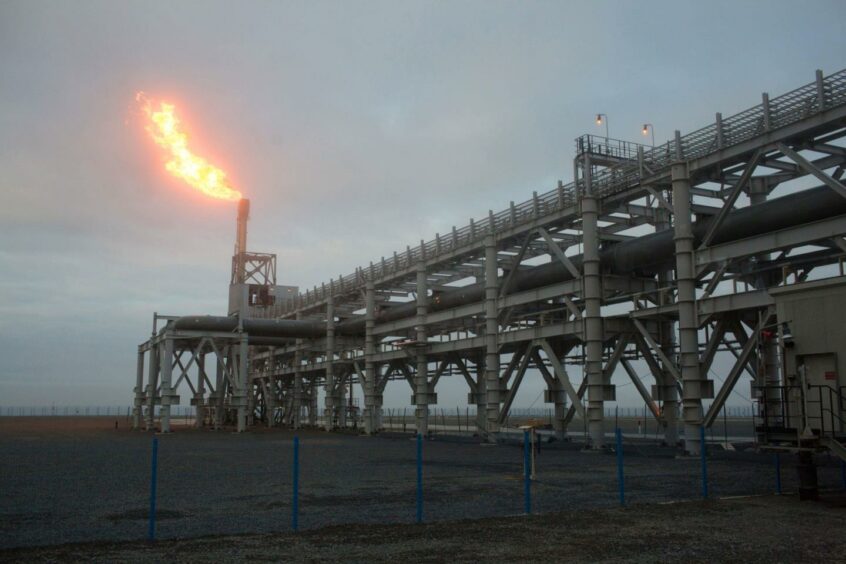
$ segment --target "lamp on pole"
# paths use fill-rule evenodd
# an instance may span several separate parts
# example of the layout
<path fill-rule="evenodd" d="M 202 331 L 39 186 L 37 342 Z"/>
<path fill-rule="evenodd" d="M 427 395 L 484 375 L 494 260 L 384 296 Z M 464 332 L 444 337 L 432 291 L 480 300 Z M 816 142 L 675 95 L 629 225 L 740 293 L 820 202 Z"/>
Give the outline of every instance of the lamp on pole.
<path fill-rule="evenodd" d="M 652 124 L 650 123 L 644 123 L 642 129 L 642 134 L 645 136 L 650 133 L 651 133 L 652 146 L 654 149 L 655 143 L 654 132 L 654 128 Z"/>
<path fill-rule="evenodd" d="M 600 126 L 604 124 L 606 131 L 606 146 L 609 138 L 608 119 L 608 115 L 601 113 L 596 113 L 596 124 Z"/>

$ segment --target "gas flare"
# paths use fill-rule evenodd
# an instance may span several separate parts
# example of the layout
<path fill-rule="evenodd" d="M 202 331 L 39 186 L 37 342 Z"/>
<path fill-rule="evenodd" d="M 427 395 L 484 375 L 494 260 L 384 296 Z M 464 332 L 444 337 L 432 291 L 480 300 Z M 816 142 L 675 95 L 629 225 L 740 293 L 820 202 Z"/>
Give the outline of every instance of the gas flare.
<path fill-rule="evenodd" d="M 213 198 L 234 201 L 242 197 L 241 193 L 230 184 L 224 171 L 191 152 L 188 146 L 188 136 L 180 127 L 181 123 L 175 113 L 175 105 L 159 101 L 158 108 L 140 91 L 136 96 L 136 100 L 149 121 L 145 128 L 157 145 L 169 151 L 169 159 L 164 168 L 174 176 L 183 180 L 194 188 Z"/>

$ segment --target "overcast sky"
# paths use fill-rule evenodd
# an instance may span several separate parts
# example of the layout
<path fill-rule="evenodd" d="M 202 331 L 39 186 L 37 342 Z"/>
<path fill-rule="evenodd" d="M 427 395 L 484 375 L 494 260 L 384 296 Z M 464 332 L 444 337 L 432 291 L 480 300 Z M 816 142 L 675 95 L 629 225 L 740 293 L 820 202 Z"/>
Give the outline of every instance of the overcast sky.
<path fill-rule="evenodd" d="M 574 138 L 585 132 L 602 133 L 592 120 L 597 112 L 609 114 L 610 136 L 638 141 L 643 122 L 653 123 L 657 141 L 707 125 L 718 110 L 727 116 L 759 102 L 762 90 L 777 95 L 812 80 L 817 67 L 829 73 L 846 66 L 846 2 L 837 1 L 621 2 L 222 2 L 0 1 L 0 405 L 129 404 L 134 380 L 136 346 L 150 334 L 152 312 L 225 314 L 230 261 L 234 239 L 235 204 L 209 200 L 165 174 L 161 158 L 131 113 L 136 91 L 172 101 L 190 127 L 197 150 L 222 167 L 251 202 L 250 249 L 279 254 L 279 282 L 309 287 L 480 216 L 571 179 Z M 442 405 L 465 405 L 464 383 L 439 384 Z M 540 385 L 529 384 L 515 406 L 532 405 Z M 401 407 L 410 395 L 401 385 L 385 401 Z"/>

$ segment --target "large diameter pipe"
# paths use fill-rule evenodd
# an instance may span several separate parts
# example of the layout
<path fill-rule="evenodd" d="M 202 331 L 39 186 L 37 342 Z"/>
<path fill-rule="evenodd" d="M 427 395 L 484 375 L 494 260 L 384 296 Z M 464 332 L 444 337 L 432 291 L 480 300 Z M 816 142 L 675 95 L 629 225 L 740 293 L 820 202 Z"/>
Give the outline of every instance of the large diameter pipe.
<path fill-rule="evenodd" d="M 774 199 L 756 206 L 743 208 L 728 214 L 713 237 L 712 244 L 720 244 L 839 215 L 846 214 L 846 200 L 825 185 Z M 635 274 L 639 276 L 653 276 L 663 267 L 672 264 L 675 245 L 673 231 L 669 229 L 610 246 L 600 252 L 601 271 L 617 274 Z M 520 292 L 572 279 L 572 275 L 560 261 L 554 261 L 514 274 L 507 293 Z M 430 301 L 429 311 L 438 311 L 483 301 L 485 294 L 484 284 L 479 283 L 436 294 Z M 416 311 L 416 303 L 410 303 L 385 308 L 377 317 L 377 322 L 388 322 L 412 316 Z M 344 334 L 360 334 L 363 330 L 363 320 L 353 319 L 338 324 L 338 331 Z M 709 217 L 693 223 L 694 245 L 699 245 L 713 218 Z M 575 256 L 570 258 L 577 268 L 581 268 L 582 256 Z"/>
<path fill-rule="evenodd" d="M 252 337 L 318 338 L 325 336 L 326 326 L 324 322 L 318 321 L 275 319 L 242 319 L 241 323 L 244 331 Z M 184 316 L 174 321 L 174 329 L 190 331 L 225 332 L 233 332 L 238 328 L 239 320 L 235 317 L 213 316 Z"/>
<path fill-rule="evenodd" d="M 718 244 L 846 214 L 846 199 L 826 186 L 822 186 L 767 201 L 761 204 L 740 209 L 728 214 L 713 237 L 712 244 Z M 618 274 L 634 274 L 640 276 L 653 276 L 662 268 L 672 265 L 674 254 L 673 230 L 668 229 L 608 247 L 600 252 L 601 271 Z M 258 337 L 319 338 L 326 336 L 326 324 L 319 321 L 268 319 L 246 319 L 242 321 L 245 332 Z M 572 279 L 570 272 L 557 260 L 514 274 L 507 293 L 520 292 Z M 429 299 L 428 312 L 440 311 L 482 301 L 485 296 L 484 283 L 470 285 L 439 293 Z M 238 327 L 238 319 L 233 317 L 189 316 L 175 320 L 174 328 L 184 330 L 232 332 Z M 383 309 L 376 317 L 376 323 L 383 323 L 414 316 L 417 312 L 417 302 L 409 302 Z M 361 335 L 365 331 L 364 318 L 355 318 L 336 324 L 336 334 Z M 694 246 L 699 245 L 713 218 L 709 217 L 693 223 Z M 575 256 L 570 259 L 579 269 L 583 257 Z"/>

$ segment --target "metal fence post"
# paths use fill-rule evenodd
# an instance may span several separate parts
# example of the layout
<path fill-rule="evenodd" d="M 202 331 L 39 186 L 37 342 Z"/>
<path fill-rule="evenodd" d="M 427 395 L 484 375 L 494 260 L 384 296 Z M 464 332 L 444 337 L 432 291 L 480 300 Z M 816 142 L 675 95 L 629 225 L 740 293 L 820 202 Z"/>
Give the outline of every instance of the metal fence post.
<path fill-rule="evenodd" d="M 531 514 L 531 471 L 530 450 L 531 448 L 528 430 L 524 430 L 524 479 L 524 511 L 527 515 Z"/>
<path fill-rule="evenodd" d="M 416 448 L 417 454 L 416 467 L 417 481 L 416 500 L 417 504 L 416 511 L 416 521 L 418 524 L 423 522 L 423 496 L 422 473 L 422 434 L 417 434 Z"/>
<path fill-rule="evenodd" d="M 157 474 L 157 459 L 158 441 L 157 437 L 153 437 L 152 442 L 151 473 L 150 500 L 149 522 L 148 533 L 148 538 L 151 542 L 155 540 L 156 498 Z"/>
<path fill-rule="evenodd" d="M 298 499 L 299 465 L 299 439 L 296 435 L 293 440 L 293 472 L 292 495 L 292 517 L 291 526 L 293 531 L 298 531 Z"/>
<path fill-rule="evenodd" d="M 616 448 L 617 470 L 618 477 L 620 505 L 625 507 L 625 497 L 624 474 L 623 458 L 622 435 L 620 428 L 619 427 L 615 429 Z"/>
<path fill-rule="evenodd" d="M 781 472 L 781 468 L 780 457 L 779 453 L 776 453 L 775 456 L 776 481 L 776 492 L 778 495 L 782 495 Z"/>
<path fill-rule="evenodd" d="M 704 425 L 700 427 L 700 448 L 702 483 L 701 487 L 703 500 L 708 498 L 708 488 L 707 465 L 707 453 L 705 437 L 705 428 Z"/>

